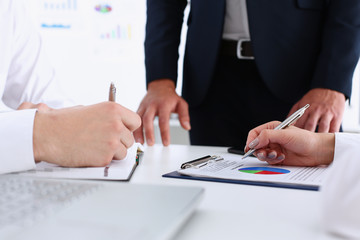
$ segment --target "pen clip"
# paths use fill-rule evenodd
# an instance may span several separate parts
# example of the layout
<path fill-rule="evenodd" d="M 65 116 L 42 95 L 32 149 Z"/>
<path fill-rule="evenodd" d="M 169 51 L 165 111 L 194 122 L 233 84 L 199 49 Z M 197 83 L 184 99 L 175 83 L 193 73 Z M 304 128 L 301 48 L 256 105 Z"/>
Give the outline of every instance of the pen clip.
<path fill-rule="evenodd" d="M 188 162 L 186 162 L 181 165 L 181 169 L 192 168 L 200 168 L 206 165 L 225 159 L 219 156 L 212 156 L 208 155 Z"/>

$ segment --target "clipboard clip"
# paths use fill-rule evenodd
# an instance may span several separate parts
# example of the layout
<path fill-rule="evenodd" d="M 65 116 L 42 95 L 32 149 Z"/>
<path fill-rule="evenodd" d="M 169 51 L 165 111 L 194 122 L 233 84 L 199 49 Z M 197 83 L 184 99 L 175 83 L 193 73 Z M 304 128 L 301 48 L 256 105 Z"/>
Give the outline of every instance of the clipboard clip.
<path fill-rule="evenodd" d="M 224 160 L 224 158 L 220 156 L 213 155 L 213 156 L 208 155 L 188 162 L 186 162 L 181 165 L 181 169 L 192 168 L 200 168 L 206 165 L 223 160 Z"/>

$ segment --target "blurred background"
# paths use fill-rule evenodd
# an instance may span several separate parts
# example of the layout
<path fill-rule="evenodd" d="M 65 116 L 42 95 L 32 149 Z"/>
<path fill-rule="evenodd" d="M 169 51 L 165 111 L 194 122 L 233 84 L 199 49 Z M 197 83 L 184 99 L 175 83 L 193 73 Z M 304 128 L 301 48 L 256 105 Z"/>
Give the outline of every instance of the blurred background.
<path fill-rule="evenodd" d="M 66 90 L 67 95 L 79 104 L 87 105 L 107 100 L 110 82 L 115 82 L 117 89 L 117 101 L 131 110 L 136 111 L 139 104 L 146 92 L 145 81 L 144 50 L 143 46 L 145 33 L 146 13 L 146 0 L 26 0 L 26 4 L 34 25 L 42 35 L 43 43 L 49 58 L 55 69 L 62 88 Z M 353 85 L 353 95 L 351 101 L 347 106 L 343 123 L 344 131 L 355 132 L 360 132 L 359 110 L 360 106 L 359 94 L 360 90 L 359 83 L 360 70 L 359 66 L 355 71 Z M 174 116 L 171 122 L 171 135 L 172 143 L 189 144 L 187 132 L 182 130 Z M 182 56 L 186 31 L 186 26 L 183 26 L 182 43 L 179 49 L 180 54 L 179 65 L 179 77 L 177 91 L 180 95 L 182 79 Z M 158 129 L 156 129 L 156 142 L 160 142 Z M 189 9 L 186 9 L 185 19 Z"/>

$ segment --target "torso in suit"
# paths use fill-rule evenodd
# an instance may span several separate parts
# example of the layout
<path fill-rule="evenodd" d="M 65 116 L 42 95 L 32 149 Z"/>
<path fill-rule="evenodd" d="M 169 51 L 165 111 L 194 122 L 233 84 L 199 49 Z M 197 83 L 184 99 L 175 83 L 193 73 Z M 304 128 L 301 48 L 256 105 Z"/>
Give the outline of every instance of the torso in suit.
<path fill-rule="evenodd" d="M 247 7 L 250 33 L 256 66 L 263 82 L 274 96 L 289 104 L 293 104 L 312 88 L 326 88 L 342 92 L 346 96 L 350 98 L 353 72 L 359 57 L 360 45 L 360 0 L 354 0 L 248 0 Z M 191 108 L 202 104 L 211 85 L 219 59 L 219 51 L 221 43 L 224 20 L 226 0 L 192 0 L 188 22 L 188 28 L 184 64 L 183 96 Z M 145 48 L 147 79 L 148 83 L 156 79 L 169 78 L 176 81 L 179 38 L 186 0 L 148 0 L 148 16 L 146 32 Z"/>

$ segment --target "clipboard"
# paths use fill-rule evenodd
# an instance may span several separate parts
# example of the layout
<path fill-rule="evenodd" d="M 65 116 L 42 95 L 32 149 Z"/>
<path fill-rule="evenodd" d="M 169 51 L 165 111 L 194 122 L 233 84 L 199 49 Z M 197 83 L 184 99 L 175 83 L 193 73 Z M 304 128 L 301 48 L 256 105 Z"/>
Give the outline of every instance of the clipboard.
<path fill-rule="evenodd" d="M 231 177 L 217 177 L 202 175 L 201 174 L 197 175 L 183 174 L 184 170 L 188 169 L 192 169 L 192 172 L 201 172 L 201 170 L 207 167 L 215 166 L 221 164 L 225 164 L 221 162 L 228 160 L 229 156 L 213 156 L 207 155 L 181 164 L 180 169 L 176 171 L 170 172 L 163 175 L 161 177 L 172 178 L 191 180 L 206 181 L 223 183 L 240 184 L 256 186 L 273 187 L 279 188 L 296 189 L 303 190 L 318 191 L 321 184 L 301 184 L 292 182 L 288 182 L 285 180 L 281 182 L 277 181 L 267 181 L 255 180 L 254 179 L 250 180 L 245 178 L 243 179 L 235 179 Z M 314 172 L 315 167 L 284 167 L 285 168 L 296 169 L 291 171 L 297 170 L 302 171 L 308 170 L 308 172 Z M 278 169 L 280 167 L 268 165 L 267 164 L 268 168 Z M 248 166 L 245 163 L 240 169 L 244 169 Z M 259 165 L 263 166 L 265 164 L 257 160 Z M 320 170 L 324 170 L 327 168 L 319 167 Z M 252 159 L 251 163 L 256 162 Z M 237 159 L 241 159 L 240 155 Z"/>

